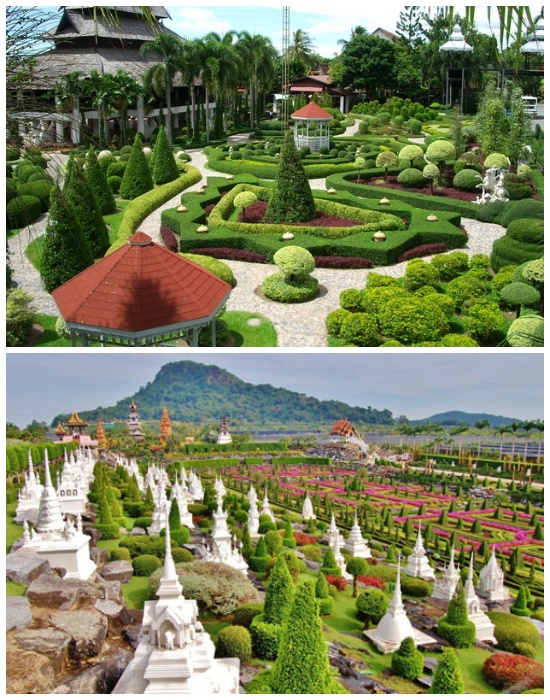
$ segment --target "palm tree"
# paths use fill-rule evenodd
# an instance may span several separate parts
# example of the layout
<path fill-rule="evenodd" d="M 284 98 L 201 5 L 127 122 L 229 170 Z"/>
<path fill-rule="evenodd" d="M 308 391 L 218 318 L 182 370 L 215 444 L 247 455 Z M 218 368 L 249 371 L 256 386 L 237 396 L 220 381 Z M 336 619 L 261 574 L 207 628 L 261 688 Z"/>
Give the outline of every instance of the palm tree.
<path fill-rule="evenodd" d="M 214 82 L 214 88 L 216 96 L 215 133 L 218 138 L 222 136 L 222 131 L 227 128 L 227 115 L 230 98 L 235 95 L 243 67 L 234 39 L 239 35 L 236 31 L 232 30 L 222 36 L 212 31 L 204 37 L 208 53 L 216 60 L 216 76 Z"/>
<path fill-rule="evenodd" d="M 67 111 L 79 109 L 80 114 L 80 123 L 84 123 L 84 115 L 81 109 L 80 101 L 86 94 L 86 86 L 83 73 L 80 71 L 73 71 L 59 78 L 54 87 L 54 93 L 56 98 L 60 101 L 62 110 Z"/>
<path fill-rule="evenodd" d="M 474 425 L 480 432 L 479 440 L 478 445 L 478 458 L 480 457 L 481 451 L 481 442 L 482 438 L 481 433 L 485 428 L 490 427 L 490 422 L 487 420 L 479 420 L 474 423 Z"/>
<path fill-rule="evenodd" d="M 350 35 L 350 39 L 348 40 L 341 39 L 337 41 L 338 44 L 343 46 L 344 48 L 358 36 L 368 35 L 368 32 L 365 27 L 360 25 L 356 25 L 358 26 L 353 27 Z"/>
<path fill-rule="evenodd" d="M 241 57 L 242 63 L 249 86 L 250 127 L 254 128 L 260 117 L 259 96 L 260 91 L 270 87 L 276 78 L 275 62 L 277 57 L 277 51 L 269 39 L 261 35 L 256 34 L 252 35 L 244 31 L 239 33 L 239 38 L 236 47 Z"/>
<path fill-rule="evenodd" d="M 101 74 L 97 69 L 93 69 L 89 74 L 85 81 L 85 90 L 91 101 L 92 107 L 98 112 L 99 126 L 99 139 L 101 145 L 107 145 L 109 134 L 108 124 L 107 119 L 109 114 L 115 109 L 112 100 L 112 87 L 111 76 L 107 74 Z"/>
<path fill-rule="evenodd" d="M 504 434 L 510 433 L 511 431 L 509 426 L 504 424 L 500 426 L 495 430 L 495 433 L 499 434 L 501 439 L 500 442 L 500 450 L 499 459 L 502 459 L 503 445 L 503 438 Z"/>
<path fill-rule="evenodd" d="M 312 39 L 308 32 L 298 28 L 292 35 L 292 41 L 288 48 L 288 59 L 291 66 L 291 79 L 294 77 L 300 77 L 309 70 L 315 67 L 317 63 L 317 59 L 314 53 L 314 47 Z"/>
<path fill-rule="evenodd" d="M 111 101 L 116 111 L 120 113 L 119 120 L 121 128 L 121 141 L 124 146 L 127 142 L 127 114 L 129 106 L 135 103 L 138 97 L 143 93 L 143 89 L 140 83 L 127 72 L 123 70 L 119 70 L 114 75 L 110 76 Z"/>
<path fill-rule="evenodd" d="M 181 81 L 188 86 L 189 93 L 191 100 L 191 110 L 190 123 L 194 141 L 196 137 L 197 128 L 196 123 L 196 101 L 195 80 L 200 74 L 203 61 L 204 49 L 204 43 L 198 39 L 186 40 L 183 45 L 181 53 L 179 56 L 180 62 L 178 65 L 178 70 L 181 75 Z"/>
<path fill-rule="evenodd" d="M 156 38 L 143 44 L 140 51 L 143 56 L 153 53 L 159 54 L 162 59 L 162 63 L 154 65 L 146 72 L 144 79 L 144 87 L 147 92 L 151 90 L 159 96 L 164 95 L 166 107 L 166 114 L 165 127 L 168 140 L 172 142 L 172 107 L 171 94 L 175 74 L 181 62 L 181 55 L 183 44 L 182 40 L 177 37 L 165 34 L 159 34 Z"/>

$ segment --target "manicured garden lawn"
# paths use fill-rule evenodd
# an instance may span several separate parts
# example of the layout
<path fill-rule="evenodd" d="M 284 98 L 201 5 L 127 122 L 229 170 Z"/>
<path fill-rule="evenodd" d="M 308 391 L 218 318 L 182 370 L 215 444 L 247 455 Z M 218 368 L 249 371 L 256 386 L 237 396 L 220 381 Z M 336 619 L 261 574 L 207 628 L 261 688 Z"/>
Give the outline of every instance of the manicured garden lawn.
<path fill-rule="evenodd" d="M 200 619 L 203 625 L 205 630 L 211 637 L 213 642 L 216 644 L 220 631 L 225 627 L 233 625 L 229 620 L 208 620 Z"/>
<path fill-rule="evenodd" d="M 45 236 L 40 236 L 30 243 L 25 250 L 25 253 L 32 264 L 40 272 L 40 264 L 43 252 L 45 240 Z"/>
<path fill-rule="evenodd" d="M 121 586 L 123 594 L 126 604 L 129 609 L 142 610 L 144 602 L 148 599 L 149 591 L 148 587 L 149 577 L 143 577 L 133 576 L 131 581 Z"/>
<path fill-rule="evenodd" d="M 236 347 L 277 347 L 277 335 L 273 324 L 265 317 L 259 314 L 235 311 L 226 311 L 220 318 L 228 324 Z M 260 325 L 250 325 L 248 321 L 259 319 Z"/>
<path fill-rule="evenodd" d="M 109 238 L 111 245 L 116 241 L 118 234 L 118 230 L 126 209 L 130 202 L 125 200 L 116 199 L 117 208 L 117 212 L 103 217 L 105 222 L 109 228 Z"/>
<path fill-rule="evenodd" d="M 58 317 L 41 314 L 36 316 L 36 322 L 42 326 L 45 331 L 36 345 L 38 347 L 70 347 L 71 343 L 70 338 L 60 338 L 55 329 L 56 322 Z"/>
<path fill-rule="evenodd" d="M 456 649 L 459 660 L 466 691 L 468 694 L 483 693 L 481 694 L 496 693 L 495 689 L 484 681 L 481 674 L 481 669 L 484 662 L 492 653 L 473 647 L 466 649 Z"/>
<path fill-rule="evenodd" d="M 13 522 L 15 516 L 17 505 L 16 501 L 12 503 L 8 503 L 6 507 L 6 550 L 8 554 L 12 544 L 19 539 L 20 539 L 23 533 L 23 527 Z"/>

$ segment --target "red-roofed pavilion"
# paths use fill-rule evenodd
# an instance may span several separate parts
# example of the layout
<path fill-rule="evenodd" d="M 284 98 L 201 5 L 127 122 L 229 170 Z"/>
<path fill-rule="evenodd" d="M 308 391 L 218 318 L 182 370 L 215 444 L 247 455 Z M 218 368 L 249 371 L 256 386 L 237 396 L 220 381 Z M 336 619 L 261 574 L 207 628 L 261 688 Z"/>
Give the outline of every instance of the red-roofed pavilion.
<path fill-rule="evenodd" d="M 76 337 L 80 337 L 82 346 L 87 346 L 90 341 L 108 345 L 161 345 L 184 337 L 192 348 L 198 346 L 198 334 L 203 327 L 211 326 L 212 346 L 216 345 L 215 332 L 215 319 L 231 293 L 231 286 L 197 264 L 155 243 L 144 232 L 136 232 L 126 244 L 53 291 L 52 296 L 71 334 L 72 346 L 76 345 Z"/>
<path fill-rule="evenodd" d="M 312 101 L 305 106 L 292 114 L 291 117 L 295 122 L 294 127 L 295 137 L 295 141 L 297 148 L 308 146 L 312 152 L 318 151 L 322 146 L 330 147 L 330 121 L 334 118 L 331 114 Z"/>

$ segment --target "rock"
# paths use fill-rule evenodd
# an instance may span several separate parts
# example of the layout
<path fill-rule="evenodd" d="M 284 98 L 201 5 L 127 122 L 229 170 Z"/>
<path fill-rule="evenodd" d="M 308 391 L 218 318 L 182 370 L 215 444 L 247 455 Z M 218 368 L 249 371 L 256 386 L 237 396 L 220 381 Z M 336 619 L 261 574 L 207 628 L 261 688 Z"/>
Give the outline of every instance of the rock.
<path fill-rule="evenodd" d="M 123 603 L 123 596 L 120 582 L 115 580 L 109 581 L 101 579 L 98 583 L 98 587 L 102 592 L 102 598 L 105 600 L 110 600 L 114 601 L 118 603 Z"/>
<path fill-rule="evenodd" d="M 19 629 L 23 628 L 32 623 L 32 616 L 29 601 L 25 596 L 14 596 L 12 597 L 8 597 L 6 603 L 6 632 L 14 628 Z"/>
<path fill-rule="evenodd" d="M 123 626 L 128 620 L 125 621 L 121 615 L 124 611 L 124 607 L 114 601 L 101 599 L 96 601 L 94 605 L 94 609 L 101 613 L 107 618 L 108 624 L 109 634 L 115 636 L 119 635 Z"/>
<path fill-rule="evenodd" d="M 90 557 L 93 562 L 99 567 L 107 562 L 108 554 L 107 550 L 97 547 L 90 547 Z"/>
<path fill-rule="evenodd" d="M 80 661 L 100 655 L 107 633 L 107 619 L 98 613 L 90 611 L 79 610 L 77 611 L 52 613 L 50 617 L 52 625 L 70 636 L 69 657 L 75 661 Z"/>
<path fill-rule="evenodd" d="M 78 590 L 75 586 L 73 581 L 65 581 L 54 575 L 49 574 L 43 574 L 37 579 L 31 583 L 26 593 L 27 598 L 35 605 L 39 607 L 46 607 L 61 610 L 69 610 L 76 603 L 78 596 Z"/>
<path fill-rule="evenodd" d="M 125 627 L 122 631 L 122 638 L 129 643 L 133 650 L 137 649 L 141 636 L 141 624 L 132 624 Z"/>
<path fill-rule="evenodd" d="M 71 638 L 63 632 L 53 628 L 48 628 L 44 629 L 31 629 L 13 634 L 18 646 L 27 651 L 31 651 L 45 656 L 49 658 L 56 674 L 60 674 L 68 654 L 68 646 Z"/>
<path fill-rule="evenodd" d="M 8 647 L 6 655 L 6 694 L 40 694 L 49 693 L 55 681 L 55 673 L 52 663 L 46 656 L 30 651 L 25 651 Z"/>
<path fill-rule="evenodd" d="M 102 661 L 94 667 L 85 670 L 77 676 L 68 680 L 54 688 L 52 694 L 110 694 L 116 685 L 123 672 L 132 659 L 132 654 L 129 650 L 117 649 L 109 654 L 108 658 Z"/>
<path fill-rule="evenodd" d="M 281 237 L 281 239 L 285 241 L 288 240 L 292 240 L 294 239 L 294 235 L 290 232 L 285 232 Z"/>
<path fill-rule="evenodd" d="M 41 576 L 50 572 L 50 565 L 47 559 L 32 552 L 21 550 L 8 554 L 6 558 L 6 576 L 8 580 L 27 585 Z"/>
<path fill-rule="evenodd" d="M 98 541 L 100 540 L 102 536 L 100 531 L 90 526 L 85 526 L 84 524 L 83 529 L 83 533 L 91 537 L 90 543 L 89 544 L 91 548 L 96 546 Z"/>
<path fill-rule="evenodd" d="M 147 531 L 145 529 L 137 527 L 135 527 L 131 530 L 130 534 L 131 536 L 136 535 L 147 535 Z"/>
<path fill-rule="evenodd" d="M 101 570 L 100 573 L 103 578 L 107 580 L 116 580 L 122 583 L 127 583 L 131 581 L 133 574 L 133 568 L 131 562 L 122 560 L 120 561 L 116 561 L 110 562 L 104 565 Z"/>

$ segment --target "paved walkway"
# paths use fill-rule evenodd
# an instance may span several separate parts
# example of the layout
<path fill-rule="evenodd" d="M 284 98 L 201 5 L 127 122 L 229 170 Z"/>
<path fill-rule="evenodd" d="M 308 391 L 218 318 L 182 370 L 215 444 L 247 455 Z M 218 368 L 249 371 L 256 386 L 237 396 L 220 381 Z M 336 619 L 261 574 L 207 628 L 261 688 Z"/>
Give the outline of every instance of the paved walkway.
<path fill-rule="evenodd" d="M 227 309 L 259 313 L 269 318 L 276 328 L 279 347 L 327 347 L 327 336 L 324 324 L 326 316 L 330 311 L 339 307 L 339 296 L 342 290 L 352 288 L 364 288 L 369 270 L 350 270 L 317 269 L 314 273 L 320 284 L 320 293 L 316 299 L 302 304 L 283 304 L 265 299 L 259 290 L 264 279 L 278 270 L 275 265 L 257 264 L 225 260 L 226 264 L 233 270 L 238 282 L 227 303 Z M 43 290 L 39 274 L 28 260 L 24 252 L 29 243 L 44 232 L 46 216 L 42 218 L 13 238 L 8 243 L 12 276 L 15 283 L 30 293 L 39 312 L 50 315 L 59 315 L 51 296 Z M 471 254 L 481 253 L 490 254 L 494 241 L 506 232 L 500 226 L 463 218 L 462 223 L 469 236 L 465 251 Z M 179 194 L 145 219 L 139 228 L 160 244 L 160 222 L 162 209 L 177 207 L 181 201 Z M 201 172 L 204 177 L 224 175 L 206 168 L 206 155 L 200 150 L 190 148 L 191 164 Z M 372 268 L 377 272 L 397 277 L 403 276 L 406 263 L 400 263 L 392 266 Z M 325 179 L 310 180 L 311 189 L 326 189 Z M 352 135 L 358 128 L 354 125 L 346 130 L 345 135 Z M 187 190 L 192 192 L 200 187 L 202 183 L 198 183 Z M 242 135 L 240 140 L 247 140 L 247 135 Z"/>

